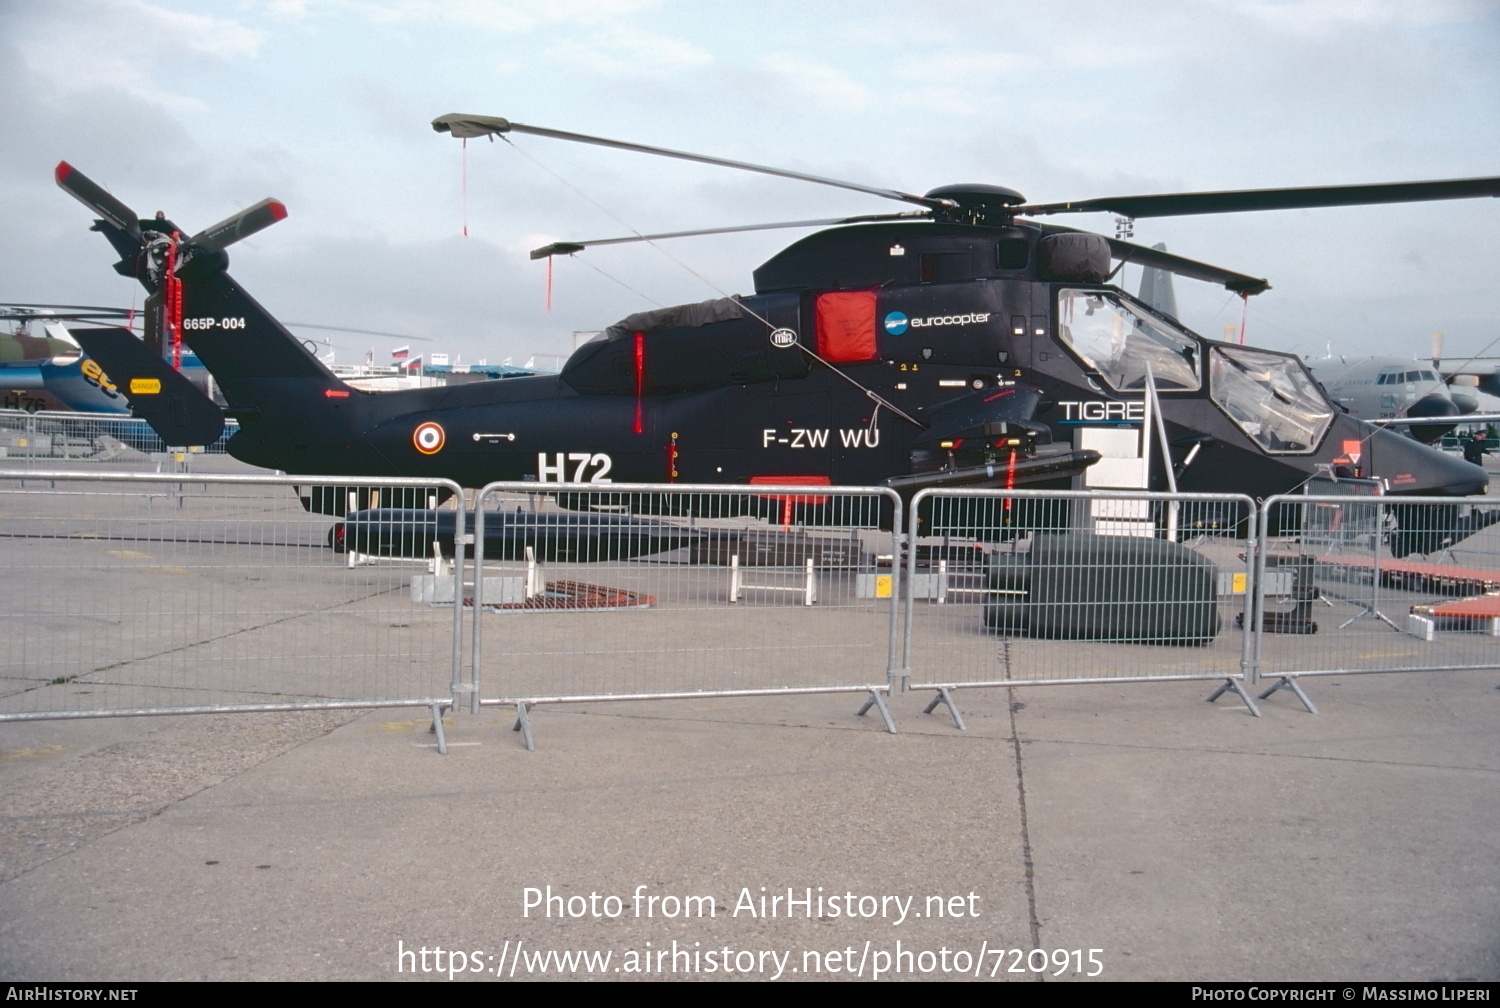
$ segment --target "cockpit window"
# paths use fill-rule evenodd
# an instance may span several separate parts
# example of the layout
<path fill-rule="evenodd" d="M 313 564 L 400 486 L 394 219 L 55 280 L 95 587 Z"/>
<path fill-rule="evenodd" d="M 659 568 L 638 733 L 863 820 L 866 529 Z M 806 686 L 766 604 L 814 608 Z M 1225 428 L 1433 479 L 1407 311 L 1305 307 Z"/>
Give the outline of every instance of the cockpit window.
<path fill-rule="evenodd" d="M 1158 390 L 1194 390 L 1201 387 L 1199 340 L 1161 320 L 1147 315 L 1109 292 L 1065 289 L 1059 292 L 1059 332 L 1064 343 L 1109 386 L 1117 391 L 1145 389 L 1148 366 Z"/>
<path fill-rule="evenodd" d="M 1239 347 L 1217 346 L 1211 351 L 1211 397 L 1238 427 L 1266 451 L 1273 454 L 1299 454 L 1314 450 L 1332 421 L 1332 407 L 1295 357 Z"/>
<path fill-rule="evenodd" d="M 1404 370 L 1400 367 L 1390 366 L 1381 369 L 1376 378 L 1376 384 L 1399 384 L 1429 381 L 1435 382 L 1439 380 L 1438 376 L 1435 372 L 1428 370 Z"/>

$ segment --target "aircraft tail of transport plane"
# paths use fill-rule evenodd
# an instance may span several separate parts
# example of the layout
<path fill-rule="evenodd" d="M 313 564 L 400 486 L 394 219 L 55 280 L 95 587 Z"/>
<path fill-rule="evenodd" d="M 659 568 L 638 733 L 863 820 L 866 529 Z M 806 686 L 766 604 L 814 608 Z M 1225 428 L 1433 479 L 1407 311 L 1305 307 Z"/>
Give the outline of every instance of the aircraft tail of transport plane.
<path fill-rule="evenodd" d="M 929 210 L 820 231 L 793 244 L 755 271 L 756 294 L 630 315 L 576 351 L 558 374 L 373 393 L 341 381 L 228 275 L 225 246 L 286 216 L 272 199 L 188 238 L 167 219 L 144 220 L 65 163 L 56 180 L 100 217 L 96 224 L 120 257 L 115 269 L 147 289 L 148 344 L 121 330 L 98 330 L 83 339 L 138 413 L 174 435 L 209 433 L 219 408 L 189 382 L 177 380 L 149 342 L 179 337 L 210 372 L 240 427 L 226 448 L 242 461 L 295 474 L 445 478 L 469 488 L 500 480 L 564 484 L 679 483 L 743 485 L 742 512 L 780 516 L 785 501 L 755 486 L 892 486 L 906 496 L 926 487 L 1085 487 L 1108 431 L 1143 430 L 1148 383 L 1158 394 L 1169 457 L 1150 461 L 1144 488 L 1268 496 L 1293 490 L 1318 472 L 1382 478 L 1394 493 L 1460 497 L 1485 491 L 1484 470 L 1337 410 L 1295 356 L 1207 340 L 1106 282 L 1112 255 L 1253 293 L 1266 283 L 1167 253 L 1016 217 L 1065 212 L 1072 204 L 1021 205 L 1020 194 L 994 186 L 950 186 L 913 198 Z M 1494 194 L 1497 180 L 1255 192 L 1254 209 Z M 1223 193 L 1127 200 L 1141 215 L 1239 210 L 1243 194 Z M 303 499 L 314 512 L 344 515 L 349 496 L 336 490 Z M 796 497 L 799 520 L 814 521 L 829 494 Z M 640 512 L 677 513 L 671 494 L 630 502 Z M 406 509 L 423 503 L 386 494 L 379 506 Z M 587 498 L 563 492 L 559 504 L 588 509 Z M 975 529 L 975 534 L 1008 537 L 1017 530 Z M 1409 516 L 1413 532 L 1438 524 Z"/>

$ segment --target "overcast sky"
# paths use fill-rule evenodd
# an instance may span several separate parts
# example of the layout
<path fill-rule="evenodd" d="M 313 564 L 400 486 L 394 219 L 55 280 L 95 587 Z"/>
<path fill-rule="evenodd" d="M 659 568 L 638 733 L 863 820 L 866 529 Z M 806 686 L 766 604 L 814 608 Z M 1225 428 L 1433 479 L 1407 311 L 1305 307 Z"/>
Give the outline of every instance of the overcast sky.
<path fill-rule="evenodd" d="M 545 241 L 678 229 L 901 210 L 890 201 L 822 187 L 536 138 L 469 142 L 466 164 L 458 142 L 429 128 L 432 117 L 456 111 L 765 163 L 912 192 L 971 180 L 1011 186 L 1037 202 L 1142 193 L 1500 175 L 1500 3 L 1495 0 L 1237 0 L 1018 2 L 968 0 L 708 3 L 685 0 L 248 0 L 211 3 L 192 0 L 0 0 L 0 300 L 127 305 L 141 294 L 109 269 L 113 258 L 86 210 L 52 184 L 53 165 L 64 158 L 146 217 L 159 210 L 194 231 L 270 194 L 287 203 L 290 218 L 231 250 L 232 273 L 279 318 L 426 336 L 466 361 L 567 353 L 573 330 L 597 329 L 642 308 L 752 291 L 750 272 L 799 232 L 678 240 L 669 249 L 681 264 L 644 245 L 595 250 L 556 263 L 552 312 L 544 311 L 544 267 L 525 253 Z M 1135 239 L 1272 281 L 1273 289 L 1249 302 L 1248 342 L 1305 354 L 1426 353 L 1433 331 L 1446 332 L 1448 354 L 1500 352 L 1500 200 L 1140 220 Z M 1209 337 L 1240 321 L 1240 301 L 1207 284 L 1178 281 L 1183 319 Z M 373 346 L 382 361 L 398 340 L 333 336 L 346 362 Z M 1113 234 L 1109 214 L 1064 221 Z"/>

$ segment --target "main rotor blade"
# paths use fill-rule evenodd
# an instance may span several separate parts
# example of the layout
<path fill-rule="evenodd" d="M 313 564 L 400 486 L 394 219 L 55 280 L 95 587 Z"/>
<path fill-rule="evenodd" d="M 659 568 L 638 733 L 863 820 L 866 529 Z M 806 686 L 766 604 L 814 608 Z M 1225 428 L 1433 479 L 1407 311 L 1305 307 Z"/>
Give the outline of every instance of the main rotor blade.
<path fill-rule="evenodd" d="M 60 161 L 55 170 L 55 178 L 58 185 L 102 218 L 138 241 L 142 236 L 138 216 L 127 206 L 65 161 Z"/>
<path fill-rule="evenodd" d="M 0 301 L 0 318 L 31 318 L 41 321 L 86 318 L 123 318 L 130 314 L 129 310 L 102 306 L 47 304 L 26 304 Z"/>
<path fill-rule="evenodd" d="M 220 251 L 229 245 L 248 237 L 285 218 L 289 214 L 283 204 L 272 198 L 268 198 L 198 233 L 188 240 L 187 244 L 193 245 L 210 252 Z"/>
<path fill-rule="evenodd" d="M 116 320 L 128 316 L 126 311 L 70 312 L 61 314 L 46 312 L 20 311 L 0 309 L 0 320 L 13 321 L 28 321 L 46 323 L 58 322 L 62 323 L 78 321 L 105 320 Z"/>
<path fill-rule="evenodd" d="M 432 120 L 434 131 L 447 132 L 458 139 L 510 132 L 521 133 L 685 160 L 821 184 L 915 204 L 934 209 L 958 206 L 954 201 L 933 198 L 776 168 L 669 149 L 519 124 L 500 117 L 466 114 L 447 114 Z"/>
<path fill-rule="evenodd" d="M 436 338 L 344 327 L 317 324 L 289 322 L 282 323 L 285 327 L 295 329 L 305 328 L 374 336 L 404 340 L 435 342 Z"/>
<path fill-rule="evenodd" d="M 685 237 L 792 228 L 817 227 L 870 222 L 924 219 L 930 216 L 927 212 L 913 212 L 902 214 L 867 215 L 851 217 L 714 228 L 576 242 L 558 242 L 532 250 L 529 255 L 534 260 L 560 254 L 571 254 L 590 247 Z"/>
<path fill-rule="evenodd" d="M 1015 213 L 1035 216 L 1059 213 L 1112 212 L 1135 218 L 1360 205 L 1500 196 L 1500 177 L 1335 186 L 1189 193 L 1111 197 L 1081 201 L 1020 206 L 1014 208 Z"/>
<path fill-rule="evenodd" d="M 1112 254 L 1116 259 L 1170 272 L 1181 276 L 1223 285 L 1227 289 L 1242 294 L 1259 294 L 1270 288 L 1268 281 L 1262 278 L 1256 278 L 1169 253 L 1164 250 L 1149 248 L 1121 240 L 1106 237 Z M 1045 233 L 1091 233 L 1056 225 L 1035 223 Z"/>

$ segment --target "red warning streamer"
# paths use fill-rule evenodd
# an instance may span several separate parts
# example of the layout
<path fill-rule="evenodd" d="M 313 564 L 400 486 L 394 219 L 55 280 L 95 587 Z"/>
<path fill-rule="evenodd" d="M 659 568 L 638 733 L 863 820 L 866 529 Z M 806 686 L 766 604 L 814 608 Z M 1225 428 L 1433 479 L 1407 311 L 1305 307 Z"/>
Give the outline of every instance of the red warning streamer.
<path fill-rule="evenodd" d="M 636 399 L 635 405 L 634 432 L 638 435 L 643 433 L 643 399 L 645 356 L 645 344 L 643 332 L 634 333 L 635 343 Z"/>
<path fill-rule="evenodd" d="M 180 370 L 181 358 L 182 285 L 175 272 L 180 234 L 174 231 L 168 245 L 165 277 L 163 287 L 163 316 L 170 333 L 172 352 L 173 369 Z"/>
<path fill-rule="evenodd" d="M 1017 453 L 1014 449 L 1010 451 L 1007 467 L 1006 484 L 1006 490 L 1013 490 L 1015 486 L 1015 470 L 1017 458 Z M 1008 496 L 1005 500 L 1003 510 L 1008 512 L 1012 510 L 1014 498 Z"/>

